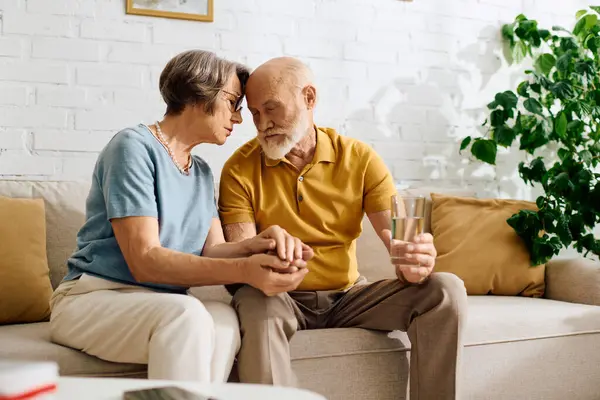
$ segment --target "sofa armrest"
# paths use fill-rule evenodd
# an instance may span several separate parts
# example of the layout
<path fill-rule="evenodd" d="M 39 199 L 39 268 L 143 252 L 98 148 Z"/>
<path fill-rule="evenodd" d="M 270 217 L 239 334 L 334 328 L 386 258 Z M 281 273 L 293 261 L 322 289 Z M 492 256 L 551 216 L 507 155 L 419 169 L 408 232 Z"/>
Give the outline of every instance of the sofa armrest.
<path fill-rule="evenodd" d="M 587 259 L 580 257 L 581 258 L 561 259 L 552 260 L 547 263 L 545 272 L 546 286 L 545 297 L 549 299 L 575 303 L 594 305 L 600 306 L 600 262 Z"/>

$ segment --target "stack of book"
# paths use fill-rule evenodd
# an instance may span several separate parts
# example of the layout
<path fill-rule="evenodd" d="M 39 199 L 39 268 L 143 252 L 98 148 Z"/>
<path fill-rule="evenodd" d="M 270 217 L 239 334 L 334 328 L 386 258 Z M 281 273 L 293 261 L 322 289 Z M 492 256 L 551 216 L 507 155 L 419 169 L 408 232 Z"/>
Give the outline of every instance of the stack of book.
<path fill-rule="evenodd" d="M 4 360 L 0 360 L 0 400 L 47 400 L 54 399 L 56 395 L 59 375 L 58 370 L 58 365 L 53 362 L 35 362 Z"/>

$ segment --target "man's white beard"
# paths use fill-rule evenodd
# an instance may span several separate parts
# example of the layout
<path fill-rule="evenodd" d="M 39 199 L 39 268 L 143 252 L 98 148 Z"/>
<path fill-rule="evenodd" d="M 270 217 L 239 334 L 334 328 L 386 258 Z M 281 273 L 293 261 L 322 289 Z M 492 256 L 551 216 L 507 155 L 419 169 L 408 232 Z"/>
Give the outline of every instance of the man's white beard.
<path fill-rule="evenodd" d="M 282 135 L 283 139 L 283 143 L 274 141 L 269 143 L 268 141 L 263 138 L 259 137 L 260 144 L 264 153 L 268 158 L 276 160 L 284 158 L 291 150 L 306 134 L 310 126 L 310 122 L 308 116 L 300 116 L 297 122 L 293 128 L 291 134 L 287 135 Z"/>

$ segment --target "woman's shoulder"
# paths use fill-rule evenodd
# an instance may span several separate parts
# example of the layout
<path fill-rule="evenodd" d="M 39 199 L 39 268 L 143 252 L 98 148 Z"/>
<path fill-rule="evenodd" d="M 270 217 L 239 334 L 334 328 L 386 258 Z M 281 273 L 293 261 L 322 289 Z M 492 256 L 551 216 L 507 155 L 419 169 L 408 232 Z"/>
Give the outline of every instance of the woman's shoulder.
<path fill-rule="evenodd" d="M 208 162 L 198 155 L 192 155 L 193 160 L 196 167 L 202 175 L 212 177 L 212 170 Z"/>
<path fill-rule="evenodd" d="M 133 126 L 124 128 L 117 132 L 110 140 L 106 147 L 109 148 L 147 148 L 151 147 L 151 139 L 152 139 L 150 131 L 143 124 Z"/>
<path fill-rule="evenodd" d="M 141 124 L 125 128 L 117 132 L 110 140 L 102 151 L 101 156 L 109 157 L 118 156 L 124 156 L 133 155 L 138 156 L 151 153 L 155 150 L 152 141 L 153 138 L 147 128 Z"/>
<path fill-rule="evenodd" d="M 117 132 L 109 141 L 100 153 L 98 159 L 99 166 L 107 164 L 125 164 L 129 165 L 150 164 L 155 150 L 151 141 L 152 137 L 150 132 L 142 124 L 125 128 Z"/>

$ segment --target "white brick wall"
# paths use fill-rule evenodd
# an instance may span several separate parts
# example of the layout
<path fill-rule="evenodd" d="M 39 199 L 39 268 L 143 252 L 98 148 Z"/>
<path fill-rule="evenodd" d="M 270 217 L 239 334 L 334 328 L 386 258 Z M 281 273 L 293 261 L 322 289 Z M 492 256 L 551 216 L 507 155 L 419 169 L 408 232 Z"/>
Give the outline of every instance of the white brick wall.
<path fill-rule="evenodd" d="M 475 132 L 484 118 L 484 108 L 496 91 L 506 89 L 512 78 L 499 56 L 499 27 L 522 12 L 548 26 L 555 24 L 572 26 L 575 11 L 593 2 L 589 0 L 415 0 L 409 3 L 398 0 L 215 0 L 215 22 L 209 23 L 125 15 L 122 0 L 0 0 L 0 179 L 88 179 L 98 153 L 119 128 L 140 122 L 151 122 L 161 117 L 164 106 L 156 88 L 162 66 L 175 54 L 189 48 L 212 49 L 222 56 L 255 66 L 273 56 L 291 55 L 300 57 L 314 69 L 319 87 L 318 123 L 338 128 L 344 134 L 364 140 L 379 152 L 399 182 L 473 186 L 485 193 L 528 198 L 529 192 L 514 178 L 515 155 L 500 154 L 498 169 L 471 163 L 457 154 L 459 139 Z M 255 134 L 249 114 L 244 113 L 245 121 L 223 147 L 199 146 L 196 151 L 210 162 L 217 177 L 228 154 Z"/>

